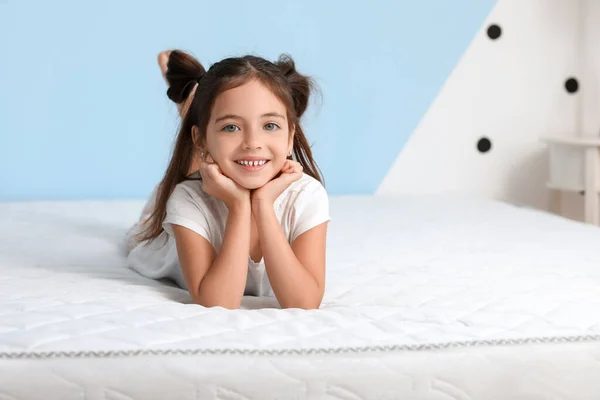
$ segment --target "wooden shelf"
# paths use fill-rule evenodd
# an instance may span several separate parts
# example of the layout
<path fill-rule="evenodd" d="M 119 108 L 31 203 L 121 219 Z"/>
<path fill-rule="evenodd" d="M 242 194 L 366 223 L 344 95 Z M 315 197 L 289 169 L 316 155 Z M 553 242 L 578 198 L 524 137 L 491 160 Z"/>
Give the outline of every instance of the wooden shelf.
<path fill-rule="evenodd" d="M 561 144 L 573 146 L 590 147 L 600 147 L 600 138 L 586 137 L 572 137 L 550 136 L 546 136 L 541 138 L 545 142 L 556 144 Z"/>
<path fill-rule="evenodd" d="M 549 156 L 549 178 L 546 186 L 550 189 L 556 191 L 584 191 L 585 222 L 596 225 L 600 225 L 600 202 L 598 197 L 600 184 L 600 137 L 565 136 L 545 136 L 540 139 L 548 144 Z M 560 213 L 560 204 L 557 200 L 556 210 Z"/>

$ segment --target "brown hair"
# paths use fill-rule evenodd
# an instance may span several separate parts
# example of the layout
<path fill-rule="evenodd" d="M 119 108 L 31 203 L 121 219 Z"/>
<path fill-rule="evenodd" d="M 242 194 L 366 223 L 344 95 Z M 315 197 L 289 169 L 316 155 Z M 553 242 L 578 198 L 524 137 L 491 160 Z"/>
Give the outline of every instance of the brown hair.
<path fill-rule="evenodd" d="M 227 58 L 212 65 L 207 72 L 198 60 L 186 52 L 175 50 L 170 53 L 167 65 L 166 77 L 169 86 L 166 96 L 179 105 L 183 105 L 196 84 L 198 85 L 191 101 L 188 111 L 184 114 L 168 167 L 158 187 L 154 209 L 145 223 L 145 228 L 138 236 L 138 240 L 155 240 L 163 231 L 162 223 L 166 215 L 166 204 L 177 184 L 186 180 L 195 149 L 191 131 L 194 124 L 198 127 L 199 135 L 197 145 L 203 146 L 206 142 L 206 130 L 211 114 L 212 107 L 217 96 L 223 91 L 237 87 L 253 79 L 257 79 L 268 87 L 286 106 L 290 130 L 295 127 L 293 150 L 293 158 L 303 166 L 303 172 L 324 184 L 319 168 L 314 160 L 310 146 L 300 124 L 300 119 L 307 108 L 310 96 L 316 85 L 312 79 L 297 72 L 294 60 L 288 55 L 281 55 L 275 63 L 253 55 Z"/>

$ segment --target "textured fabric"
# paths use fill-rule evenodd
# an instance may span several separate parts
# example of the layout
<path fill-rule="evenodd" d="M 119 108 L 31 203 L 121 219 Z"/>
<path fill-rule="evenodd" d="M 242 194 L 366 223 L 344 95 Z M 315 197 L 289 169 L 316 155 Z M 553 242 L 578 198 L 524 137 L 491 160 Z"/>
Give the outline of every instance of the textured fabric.
<path fill-rule="evenodd" d="M 244 297 L 241 309 L 206 308 L 192 303 L 188 292 L 170 283 L 146 278 L 128 268 L 122 238 L 126 230 L 139 218 L 144 202 L 96 202 L 0 203 L 0 399 L 148 399 L 152 398 L 273 400 L 282 398 L 462 400 L 549 399 L 599 399 L 600 391 L 600 229 L 536 211 L 493 202 L 446 197 L 408 197 L 332 196 L 330 200 L 332 221 L 328 237 L 327 284 L 322 306 L 317 310 L 279 309 L 271 297 Z"/>

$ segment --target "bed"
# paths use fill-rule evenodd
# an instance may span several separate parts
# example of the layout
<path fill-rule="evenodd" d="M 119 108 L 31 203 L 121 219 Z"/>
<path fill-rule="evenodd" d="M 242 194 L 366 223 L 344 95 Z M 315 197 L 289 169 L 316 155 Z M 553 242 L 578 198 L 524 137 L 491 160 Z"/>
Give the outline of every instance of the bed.
<path fill-rule="evenodd" d="M 502 399 L 600 399 L 600 229 L 539 211 L 492 200 L 445 195 L 332 196 L 328 248 L 327 290 L 320 310 L 280 309 L 272 299 L 244 298 L 242 310 L 208 309 L 191 303 L 187 293 L 170 283 L 146 279 L 126 267 L 122 236 L 143 208 L 143 201 L 20 202 L 0 203 L 0 399 L 270 399 Z"/>

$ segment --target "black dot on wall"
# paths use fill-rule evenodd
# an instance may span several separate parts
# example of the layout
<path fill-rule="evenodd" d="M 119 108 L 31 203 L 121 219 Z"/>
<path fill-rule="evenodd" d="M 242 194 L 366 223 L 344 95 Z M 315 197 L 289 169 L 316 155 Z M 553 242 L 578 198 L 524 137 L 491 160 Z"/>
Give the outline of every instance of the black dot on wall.
<path fill-rule="evenodd" d="M 565 89 L 570 93 L 574 93 L 578 91 L 579 85 L 578 80 L 575 78 L 570 78 L 565 81 Z"/>
<path fill-rule="evenodd" d="M 498 39 L 501 35 L 502 32 L 501 27 L 495 24 L 493 24 L 488 27 L 487 32 L 488 37 L 493 40 Z"/>
<path fill-rule="evenodd" d="M 488 152 L 491 148 L 491 141 L 487 138 L 481 138 L 477 143 L 477 148 L 479 152 L 484 153 Z"/>

